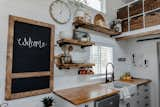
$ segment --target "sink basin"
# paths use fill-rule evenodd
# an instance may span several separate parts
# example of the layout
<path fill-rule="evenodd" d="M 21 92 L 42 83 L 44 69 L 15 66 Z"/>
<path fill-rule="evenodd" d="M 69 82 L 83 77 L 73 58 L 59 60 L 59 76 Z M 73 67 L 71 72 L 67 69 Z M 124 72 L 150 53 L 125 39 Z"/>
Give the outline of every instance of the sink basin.
<path fill-rule="evenodd" d="M 113 83 L 115 89 L 116 88 L 122 88 L 131 86 L 132 84 L 125 83 L 123 82 L 119 82 L 117 81 Z"/>
<path fill-rule="evenodd" d="M 129 83 L 117 81 L 113 81 L 115 82 L 108 83 L 107 82 L 106 87 L 112 89 L 116 89 L 120 91 L 120 93 L 121 99 L 128 98 L 132 96 L 132 95 L 137 93 L 137 86 Z"/>
<path fill-rule="evenodd" d="M 115 82 L 108 83 L 106 84 L 107 88 L 121 89 L 122 88 L 131 86 L 133 85 L 128 83 L 117 81 L 113 81 Z"/>

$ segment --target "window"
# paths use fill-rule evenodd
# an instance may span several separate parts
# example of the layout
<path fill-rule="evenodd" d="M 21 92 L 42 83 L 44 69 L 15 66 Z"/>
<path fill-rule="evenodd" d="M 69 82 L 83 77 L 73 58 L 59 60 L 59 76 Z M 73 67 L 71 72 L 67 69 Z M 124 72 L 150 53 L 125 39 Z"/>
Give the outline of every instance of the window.
<path fill-rule="evenodd" d="M 97 74 L 105 74 L 106 72 L 106 67 L 107 63 L 113 63 L 113 48 L 109 47 L 99 46 L 93 46 L 92 48 L 91 46 L 90 57 L 90 61 L 95 63 L 95 67 L 94 65 L 93 69 L 96 75 Z"/>
<path fill-rule="evenodd" d="M 106 1 L 107 0 L 76 0 L 79 1 L 90 7 L 94 9 L 105 13 Z"/>

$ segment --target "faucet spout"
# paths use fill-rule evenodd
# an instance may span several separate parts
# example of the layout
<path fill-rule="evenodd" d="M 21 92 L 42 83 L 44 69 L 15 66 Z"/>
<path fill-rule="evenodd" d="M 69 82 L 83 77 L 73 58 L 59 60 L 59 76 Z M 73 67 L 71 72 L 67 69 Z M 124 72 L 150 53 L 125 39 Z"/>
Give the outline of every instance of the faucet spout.
<path fill-rule="evenodd" d="M 106 66 L 106 82 L 105 80 L 106 84 L 108 82 L 114 81 L 114 67 L 113 63 L 108 63 Z M 112 76 L 110 78 L 112 79 L 108 79 L 108 76 Z M 113 68 L 108 68 L 111 66 Z M 113 70 L 111 71 L 109 73 L 109 70 Z"/>

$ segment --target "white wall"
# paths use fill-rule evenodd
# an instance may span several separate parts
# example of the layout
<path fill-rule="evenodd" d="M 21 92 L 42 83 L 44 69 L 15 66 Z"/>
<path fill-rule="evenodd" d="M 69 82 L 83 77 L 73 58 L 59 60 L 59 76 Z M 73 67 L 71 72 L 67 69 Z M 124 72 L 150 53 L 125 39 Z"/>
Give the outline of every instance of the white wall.
<path fill-rule="evenodd" d="M 158 40 L 147 41 L 143 42 L 137 42 L 135 41 L 139 39 L 128 40 L 128 54 L 131 61 L 132 55 L 134 52 L 136 61 L 136 66 L 130 63 L 132 65 L 131 68 L 132 69 L 131 72 L 135 77 L 143 78 L 147 78 L 152 80 L 151 87 L 151 89 L 152 107 L 159 107 L 159 78 L 158 61 L 157 48 L 157 44 Z M 144 65 L 144 61 L 146 58 L 149 62 L 148 63 L 148 67 L 145 67 Z M 138 38 L 141 39 L 145 39 L 143 38 Z M 157 36 L 159 36 L 158 34 Z M 153 35 L 152 37 L 154 37 Z"/>
<path fill-rule="evenodd" d="M 41 99 L 45 96 L 51 95 L 53 94 L 49 94 L 32 97 L 25 98 L 9 101 L 5 101 L 4 97 L 5 91 L 5 85 L 6 65 L 7 46 L 8 26 L 8 17 L 10 14 L 13 15 L 28 18 L 53 24 L 55 25 L 55 38 L 56 38 L 55 42 L 58 38 L 58 33 L 61 31 L 65 31 L 71 38 L 72 30 L 72 22 L 68 22 L 70 23 L 64 25 L 60 25 L 56 23 L 50 18 L 48 10 L 49 6 L 52 1 L 53 0 L 29 0 L 31 1 L 23 0 L 0 0 L 0 25 L 1 23 L 0 30 L 0 103 L 7 102 L 9 103 L 9 107 L 42 107 Z M 76 69 L 72 70 L 60 70 L 56 68 L 55 67 L 54 73 L 55 73 L 54 77 L 55 83 L 54 82 L 55 90 L 73 87 L 89 84 L 91 84 L 104 81 L 104 79 L 94 80 L 93 80 L 88 76 L 79 76 L 77 75 L 77 71 Z M 109 38 L 104 35 L 99 33 L 91 32 L 93 40 L 101 43 L 107 45 L 113 46 L 115 50 L 115 54 L 118 53 L 116 56 L 120 55 L 124 53 L 120 46 L 113 39 Z M 55 56 L 56 54 L 61 53 L 61 49 L 57 47 L 55 47 Z M 75 47 L 76 50 L 79 51 L 84 54 L 87 50 L 87 47 L 84 51 L 80 51 L 78 47 Z M 117 63 L 117 68 L 119 68 L 119 71 L 124 71 L 122 67 L 118 67 L 118 62 L 115 61 L 116 65 Z M 94 16 L 94 15 L 98 12 L 94 11 L 89 12 Z M 73 8 L 72 11 L 74 10 Z"/>
<path fill-rule="evenodd" d="M 123 4 L 124 6 L 124 2 L 121 0 L 106 0 L 107 4 L 107 7 L 106 12 L 108 17 L 106 18 L 110 21 L 112 21 L 116 19 L 117 15 L 116 11 L 117 13 L 117 9 L 119 9 Z"/>

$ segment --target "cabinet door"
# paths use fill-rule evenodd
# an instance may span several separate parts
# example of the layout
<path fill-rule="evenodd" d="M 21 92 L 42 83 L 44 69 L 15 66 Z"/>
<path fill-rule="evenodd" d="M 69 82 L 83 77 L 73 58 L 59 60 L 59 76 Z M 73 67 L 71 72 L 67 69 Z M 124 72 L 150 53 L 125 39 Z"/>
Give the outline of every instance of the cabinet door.
<path fill-rule="evenodd" d="M 100 103 L 99 102 L 98 107 L 114 107 L 114 102 L 112 101 L 106 101 L 102 103 Z"/>
<path fill-rule="evenodd" d="M 113 96 L 102 100 L 96 101 L 95 106 L 96 107 L 119 107 L 119 97 L 120 99 L 119 95 L 115 95 Z"/>

